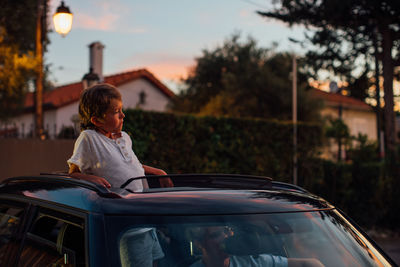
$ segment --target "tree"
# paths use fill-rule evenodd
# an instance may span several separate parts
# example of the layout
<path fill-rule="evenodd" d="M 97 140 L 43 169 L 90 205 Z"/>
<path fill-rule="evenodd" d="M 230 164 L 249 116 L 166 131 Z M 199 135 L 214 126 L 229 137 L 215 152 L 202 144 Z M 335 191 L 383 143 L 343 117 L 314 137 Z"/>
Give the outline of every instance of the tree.
<path fill-rule="evenodd" d="M 346 1 L 326 0 L 317 1 L 311 0 L 295 0 L 291 1 L 283 0 L 271 11 L 258 13 L 264 16 L 280 20 L 292 25 L 297 24 L 303 25 L 312 30 L 313 35 L 305 37 L 323 51 L 309 52 L 307 56 L 316 63 L 315 67 L 324 67 L 339 73 L 355 74 L 350 72 L 355 69 L 356 58 L 363 58 L 367 65 L 372 57 L 376 57 L 382 64 L 385 107 L 384 108 L 386 148 L 390 155 L 395 155 L 395 131 L 393 87 L 394 70 L 400 61 L 399 55 L 400 39 L 400 2 L 396 0 L 350 0 Z"/>
<path fill-rule="evenodd" d="M 338 150 L 337 159 L 339 163 L 342 159 L 342 145 L 347 142 L 350 137 L 350 132 L 348 127 L 344 122 L 342 119 L 335 119 L 330 121 L 330 126 L 327 127 L 326 132 L 326 136 L 334 139 L 338 146 Z"/>
<path fill-rule="evenodd" d="M 29 85 L 34 80 L 38 66 L 38 60 L 34 54 L 35 48 L 36 26 L 36 21 L 38 6 L 38 1 L 24 0 L 0 0 L 0 120 L 5 121 L 22 108 L 24 97 L 28 91 Z M 48 42 L 47 35 L 45 35 L 43 41 L 45 47 Z M 45 6 L 47 6 L 47 0 L 44 0 Z"/>
<path fill-rule="evenodd" d="M 17 45 L 6 45 L 4 41 L 5 29 L 0 27 L 0 121 L 5 121 L 17 112 L 22 107 L 25 95 L 28 90 L 28 85 L 27 80 L 32 79 L 34 76 L 37 65 L 37 60 L 32 52 L 28 52 L 24 54 L 20 53 Z"/>
<path fill-rule="evenodd" d="M 245 42 L 240 42 L 240 34 L 234 34 L 231 38 L 225 41 L 223 45 L 211 51 L 204 50 L 202 56 L 196 59 L 197 63 L 192 72 L 184 82 L 188 87 L 179 94 L 173 105 L 173 110 L 204 115 L 271 118 L 275 119 L 290 120 L 292 116 L 292 84 L 290 74 L 292 70 L 292 55 L 285 53 L 276 53 L 271 49 L 258 48 L 255 40 L 250 38 Z M 299 120 L 316 120 L 318 116 L 318 104 L 308 97 L 308 83 L 306 77 L 301 71 L 298 75 L 298 84 Z"/>

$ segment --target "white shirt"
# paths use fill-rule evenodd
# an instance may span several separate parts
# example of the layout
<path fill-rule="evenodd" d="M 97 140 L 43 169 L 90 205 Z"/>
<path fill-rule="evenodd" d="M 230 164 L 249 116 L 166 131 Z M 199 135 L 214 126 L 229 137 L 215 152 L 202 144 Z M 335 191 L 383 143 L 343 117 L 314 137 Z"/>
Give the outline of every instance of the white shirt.
<path fill-rule="evenodd" d="M 112 188 L 120 188 L 120 186 L 130 178 L 137 177 L 146 175 L 142 166 L 132 149 L 132 142 L 128 134 L 123 131 L 121 137 L 116 139 L 112 139 L 94 130 L 84 130 L 76 140 L 72 157 L 67 161 L 69 165 L 72 163 L 78 166 L 81 172 L 85 174 L 90 174 L 102 177 L 106 179 L 110 183 Z M 132 181 L 127 187 L 135 192 L 143 191 L 143 184 L 141 180 Z"/>
<path fill-rule="evenodd" d="M 287 258 L 281 256 L 277 256 L 266 254 L 260 254 L 262 255 L 254 256 L 249 255 L 247 256 L 235 256 L 233 255 L 228 258 L 230 258 L 230 262 L 229 267 L 282 267 L 286 267 L 288 266 L 288 262 Z M 200 260 L 189 266 L 192 267 L 205 267 L 205 266 L 201 260 Z"/>

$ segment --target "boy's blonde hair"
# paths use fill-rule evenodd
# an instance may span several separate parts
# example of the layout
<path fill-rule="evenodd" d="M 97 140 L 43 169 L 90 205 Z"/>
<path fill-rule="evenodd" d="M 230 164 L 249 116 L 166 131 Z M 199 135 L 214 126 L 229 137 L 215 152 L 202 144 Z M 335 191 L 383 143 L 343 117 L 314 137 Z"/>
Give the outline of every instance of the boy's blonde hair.
<path fill-rule="evenodd" d="M 102 83 L 104 84 L 98 84 L 86 89 L 82 92 L 80 97 L 79 108 L 80 126 L 81 130 L 91 129 L 95 129 L 95 125 L 91 121 L 91 117 L 103 118 L 109 107 L 112 99 L 121 100 L 121 95 L 117 88 L 110 84 Z"/>

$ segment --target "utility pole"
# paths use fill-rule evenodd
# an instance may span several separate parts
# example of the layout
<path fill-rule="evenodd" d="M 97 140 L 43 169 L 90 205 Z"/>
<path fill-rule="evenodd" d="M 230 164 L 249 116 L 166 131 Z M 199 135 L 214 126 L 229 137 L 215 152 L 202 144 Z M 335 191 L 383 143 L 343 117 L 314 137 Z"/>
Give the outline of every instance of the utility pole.
<path fill-rule="evenodd" d="M 44 36 L 46 36 L 46 28 L 47 24 L 46 22 L 47 4 L 47 0 L 38 0 L 37 10 L 36 33 L 36 57 L 38 61 L 37 74 L 36 80 L 35 101 L 35 132 L 34 136 L 42 140 L 46 138 L 45 137 L 43 127 L 43 76 L 43 44 Z"/>
<path fill-rule="evenodd" d="M 298 173 L 297 150 L 297 62 L 295 54 L 293 54 L 293 59 L 292 68 L 293 66 L 292 75 L 292 109 L 293 131 L 293 184 L 297 185 L 298 181 L 298 176 L 297 178 Z"/>

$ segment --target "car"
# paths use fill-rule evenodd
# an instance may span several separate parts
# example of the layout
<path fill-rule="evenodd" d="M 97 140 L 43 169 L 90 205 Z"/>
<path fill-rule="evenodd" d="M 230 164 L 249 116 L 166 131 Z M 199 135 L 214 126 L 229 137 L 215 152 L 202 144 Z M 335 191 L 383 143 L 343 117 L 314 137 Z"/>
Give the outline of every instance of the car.
<path fill-rule="evenodd" d="M 205 266 L 214 254 L 225 257 L 231 261 L 242 261 L 242 266 L 248 266 L 250 260 L 257 263 L 266 258 L 282 260 L 284 264 L 299 261 L 308 266 L 397 266 L 354 222 L 339 210 L 321 198 L 297 186 L 272 180 L 266 177 L 226 174 L 190 174 L 166 175 L 174 181 L 174 187 L 164 188 L 159 186 L 158 179 L 165 176 L 148 176 L 129 179 L 121 188 L 111 190 L 89 182 L 71 178 L 61 174 L 44 174 L 35 176 L 14 177 L 4 180 L 0 186 L 0 266 L 127 266 L 130 243 L 126 241 L 132 231 L 152 231 L 162 251 L 157 263 L 158 267 L 169 266 Z M 124 188 L 131 182 L 138 179 L 147 180 L 150 187 L 142 192 L 132 192 Z"/>

